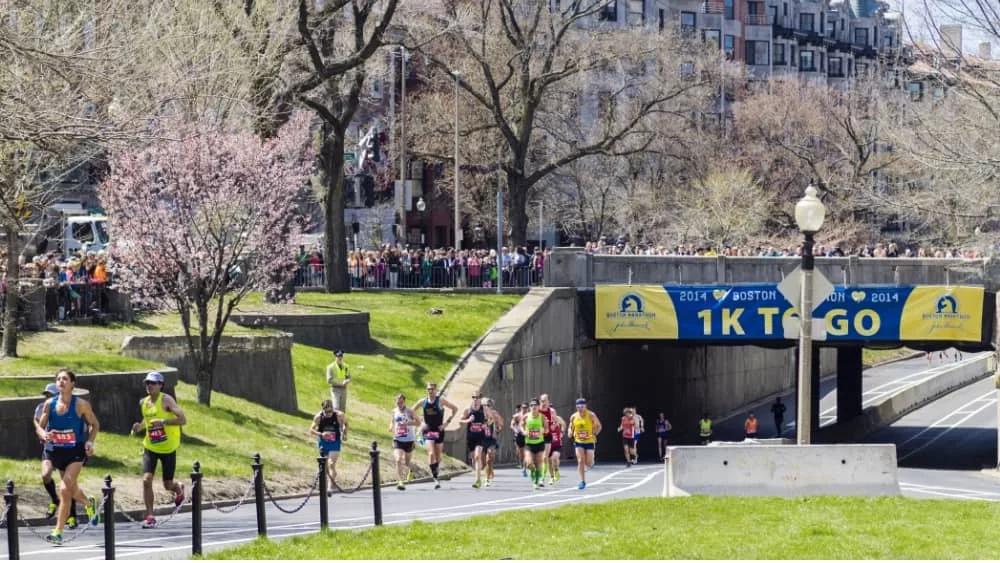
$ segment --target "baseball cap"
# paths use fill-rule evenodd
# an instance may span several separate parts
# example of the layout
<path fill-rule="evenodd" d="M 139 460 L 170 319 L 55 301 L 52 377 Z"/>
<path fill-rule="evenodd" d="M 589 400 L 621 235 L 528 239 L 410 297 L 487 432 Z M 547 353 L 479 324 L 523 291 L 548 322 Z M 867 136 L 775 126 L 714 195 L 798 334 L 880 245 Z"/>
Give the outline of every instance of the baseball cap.
<path fill-rule="evenodd" d="M 58 387 L 54 383 L 50 383 L 45 386 L 44 392 L 43 390 L 43 395 L 48 395 L 53 396 L 59 394 Z"/>
<path fill-rule="evenodd" d="M 587 402 L 584 398 L 578 398 L 575 402 L 575 406 L 579 407 L 580 406 L 584 406 L 588 403 Z"/>
<path fill-rule="evenodd" d="M 156 371 L 152 371 L 147 374 L 144 380 L 144 382 L 164 383 L 164 378 L 161 373 Z"/>
<path fill-rule="evenodd" d="M 337 350 L 336 352 L 335 350 L 335 356 L 338 357 L 342 357 L 344 354 L 345 353 L 341 350 Z"/>

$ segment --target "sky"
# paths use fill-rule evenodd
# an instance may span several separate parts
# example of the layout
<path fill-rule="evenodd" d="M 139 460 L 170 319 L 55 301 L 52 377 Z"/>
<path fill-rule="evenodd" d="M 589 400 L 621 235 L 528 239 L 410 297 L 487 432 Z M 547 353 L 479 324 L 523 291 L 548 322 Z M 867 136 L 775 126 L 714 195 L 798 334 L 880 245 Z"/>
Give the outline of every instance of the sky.
<path fill-rule="evenodd" d="M 954 0 L 922 0 L 887 0 L 892 8 L 903 12 L 909 29 L 909 33 L 914 39 L 931 41 L 935 39 L 928 27 L 927 7 L 929 6 L 935 19 L 934 23 L 938 25 L 949 23 L 962 23 L 951 17 L 946 9 L 948 3 Z M 978 46 L 981 41 L 990 41 L 992 45 L 993 59 L 1000 59 L 1000 38 L 989 36 L 981 30 L 975 28 L 966 22 L 963 26 L 963 51 L 967 54 L 978 54 Z M 909 39 L 904 29 L 904 38 Z"/>

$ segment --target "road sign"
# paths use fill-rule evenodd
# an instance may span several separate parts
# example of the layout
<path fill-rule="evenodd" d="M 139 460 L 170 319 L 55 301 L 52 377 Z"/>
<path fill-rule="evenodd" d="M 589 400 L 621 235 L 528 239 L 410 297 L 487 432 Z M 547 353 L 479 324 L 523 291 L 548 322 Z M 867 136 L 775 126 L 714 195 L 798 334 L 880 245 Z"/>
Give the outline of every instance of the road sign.
<path fill-rule="evenodd" d="M 785 298 L 790 303 L 798 310 L 800 310 L 801 292 L 801 287 L 803 275 L 801 267 L 797 267 L 777 285 L 777 289 Z M 834 288 L 830 281 L 818 270 L 813 270 L 813 305 L 812 310 L 814 310 L 827 299 L 830 295 L 834 293 Z"/>
<path fill-rule="evenodd" d="M 353 152 L 344 152 L 343 154 L 345 163 L 346 162 L 351 162 L 356 160 L 356 154 Z"/>

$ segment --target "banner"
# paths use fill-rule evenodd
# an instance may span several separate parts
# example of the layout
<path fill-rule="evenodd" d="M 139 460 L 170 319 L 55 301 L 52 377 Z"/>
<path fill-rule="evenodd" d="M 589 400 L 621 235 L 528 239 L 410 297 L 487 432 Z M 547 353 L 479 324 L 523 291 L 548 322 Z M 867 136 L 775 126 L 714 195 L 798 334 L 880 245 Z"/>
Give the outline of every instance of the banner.
<path fill-rule="evenodd" d="M 798 313 L 779 291 L 776 284 L 748 284 L 736 286 L 596 286 L 595 291 L 596 320 L 595 337 L 599 339 L 676 340 L 785 340 L 798 338 Z M 891 342 L 920 341 L 943 342 L 982 342 L 984 293 L 983 287 L 952 286 L 835 286 L 832 294 L 814 309 L 814 339 L 821 341 L 852 342 Z"/>

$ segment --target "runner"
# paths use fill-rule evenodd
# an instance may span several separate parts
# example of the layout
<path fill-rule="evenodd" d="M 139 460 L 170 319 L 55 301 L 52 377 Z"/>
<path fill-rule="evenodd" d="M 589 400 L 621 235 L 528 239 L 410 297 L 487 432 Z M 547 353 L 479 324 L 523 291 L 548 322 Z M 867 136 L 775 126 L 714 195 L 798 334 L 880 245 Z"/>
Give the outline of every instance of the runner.
<path fill-rule="evenodd" d="M 157 522 L 153 515 L 154 494 L 153 489 L 153 481 L 157 462 L 162 463 L 162 480 L 164 489 L 174 494 L 174 506 L 180 506 L 185 500 L 184 484 L 174 482 L 176 467 L 176 451 L 180 445 L 181 435 L 181 428 L 186 422 L 186 417 L 172 396 L 162 393 L 165 381 L 161 373 L 154 371 L 148 373 L 144 380 L 148 395 L 140 401 L 139 405 L 143 420 L 134 424 L 132 428 L 132 434 L 143 430 L 145 434 L 143 445 L 143 496 L 147 513 L 141 528 L 156 528 Z"/>
<path fill-rule="evenodd" d="M 630 408 L 624 409 L 620 424 L 616 431 L 621 432 L 625 463 L 626 466 L 631 466 L 634 455 L 635 441 L 635 432 L 637 425 L 634 414 Z"/>
<path fill-rule="evenodd" d="M 486 444 L 486 438 L 485 434 L 487 418 L 485 407 L 481 404 L 481 393 L 477 391 L 472 394 L 472 404 L 464 412 L 460 422 L 467 425 L 467 449 L 472 452 L 472 460 L 475 470 L 476 479 L 472 486 L 478 489 L 482 484 L 483 454 Z"/>
<path fill-rule="evenodd" d="M 421 408 L 423 421 L 421 428 L 422 437 L 431 444 L 428 448 L 429 464 L 436 489 L 440 488 L 439 476 L 438 471 L 443 448 L 445 427 L 454 417 L 458 409 L 455 405 L 437 395 L 436 384 L 428 383 L 426 387 L 427 397 L 415 404 L 412 409 Z M 451 416 L 445 421 L 443 407 L 451 409 Z"/>
<path fill-rule="evenodd" d="M 669 433 L 672 428 L 672 426 L 666 418 L 664 412 L 659 412 L 655 425 L 655 429 L 657 436 L 659 455 L 659 459 L 662 463 L 666 458 Z"/>
<path fill-rule="evenodd" d="M 548 473 L 548 460 L 551 454 L 551 447 L 553 428 L 553 419 L 557 414 L 555 409 L 551 407 L 551 403 L 547 394 L 543 394 L 539 397 L 540 403 L 539 412 L 546 418 L 546 424 L 544 436 L 544 442 L 546 445 L 543 458 L 542 473 L 543 476 Z"/>
<path fill-rule="evenodd" d="M 525 464 L 530 471 L 533 488 L 537 489 L 543 485 L 542 481 L 544 477 L 544 457 L 547 447 L 544 438 L 548 423 L 539 410 L 539 400 L 533 399 L 529 402 L 530 413 L 522 418 L 521 426 L 525 436 Z"/>
<path fill-rule="evenodd" d="M 637 411 L 636 407 L 632 405 L 631 409 L 633 413 L 633 417 L 636 422 L 635 428 L 634 439 L 632 463 L 634 465 L 638 463 L 638 457 L 640 438 L 641 434 L 644 433 L 644 419 Z"/>
<path fill-rule="evenodd" d="M 565 422 L 560 416 L 555 415 L 553 419 L 552 432 L 552 440 L 550 448 L 550 454 L 548 463 L 550 479 L 549 484 L 554 485 L 560 478 L 560 474 L 559 470 L 560 466 L 563 433 L 566 428 Z"/>
<path fill-rule="evenodd" d="M 513 414 L 510 424 L 510 427 L 514 436 L 517 458 L 518 468 L 521 469 L 523 477 L 527 477 L 527 470 L 523 463 L 525 442 L 521 424 L 528 411 L 528 403 L 521 403 L 518 408 L 518 411 Z"/>
<path fill-rule="evenodd" d="M 47 520 L 54 518 L 58 510 L 59 498 L 53 478 L 52 480 L 53 466 L 50 457 L 53 448 L 50 442 L 39 441 L 42 448 L 41 476 L 43 485 L 51 500 L 46 515 Z M 33 419 L 35 424 L 41 419 L 41 415 L 53 397 L 59 393 L 55 383 L 48 383 L 43 392 L 44 400 L 36 406 Z M 70 529 L 76 528 L 76 500 L 72 499 L 67 525 Z"/>
<path fill-rule="evenodd" d="M 488 398 L 483 401 L 486 406 L 487 422 L 485 431 L 486 445 L 486 486 L 489 487 L 495 478 L 494 466 L 496 454 L 499 444 L 499 437 L 504 424 L 504 419 L 496 409 L 493 399 Z"/>
<path fill-rule="evenodd" d="M 342 441 L 346 441 L 347 425 L 344 413 L 336 410 L 331 399 L 326 399 L 321 404 L 322 411 L 315 415 L 310 430 L 310 435 L 316 436 L 318 440 L 319 456 L 327 458 L 327 472 L 329 483 L 333 486 L 336 482 L 336 464 L 341 448 Z M 328 494 L 332 496 L 332 487 Z"/>
<path fill-rule="evenodd" d="M 704 413 L 699 423 L 699 437 L 702 445 L 706 445 L 711 441 L 712 433 L 712 421 L 709 417 L 708 413 Z"/>
<path fill-rule="evenodd" d="M 756 439 L 758 431 L 758 421 L 755 416 L 754 412 L 750 412 L 745 422 L 745 438 L 750 439 Z"/>
<path fill-rule="evenodd" d="M 72 498 L 87 506 L 87 514 L 91 525 L 99 524 L 98 505 L 95 497 L 87 497 L 78 485 L 78 479 L 86 458 L 93 455 L 95 441 L 99 431 L 99 424 L 89 402 L 73 395 L 76 377 L 72 371 L 64 368 L 58 371 L 56 377 L 57 396 L 51 399 L 35 426 L 37 435 L 42 441 L 53 444 L 49 456 L 54 468 L 60 472 L 62 480 L 56 525 L 52 532 L 46 537 L 46 541 L 59 545 L 63 542 L 62 532 L 67 523 Z M 84 421 L 89 425 L 89 431 L 84 442 Z"/>
<path fill-rule="evenodd" d="M 587 408 L 586 399 L 580 398 L 575 401 L 576 410 L 570 418 L 567 430 L 574 440 L 574 448 L 580 480 L 577 488 L 583 490 L 586 486 L 585 477 L 585 471 L 594 466 L 594 458 L 596 443 L 596 436 L 601 432 L 602 426 L 597 416 Z"/>
<path fill-rule="evenodd" d="M 396 489 L 405 491 L 404 478 L 412 481 L 412 474 L 410 470 L 414 442 L 416 438 L 414 428 L 420 424 L 412 409 L 406 406 L 404 394 L 400 393 L 396 399 L 396 405 L 392 413 L 389 429 L 393 436 L 393 450 L 395 458 L 397 475 L 398 479 Z"/>

